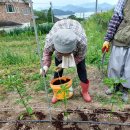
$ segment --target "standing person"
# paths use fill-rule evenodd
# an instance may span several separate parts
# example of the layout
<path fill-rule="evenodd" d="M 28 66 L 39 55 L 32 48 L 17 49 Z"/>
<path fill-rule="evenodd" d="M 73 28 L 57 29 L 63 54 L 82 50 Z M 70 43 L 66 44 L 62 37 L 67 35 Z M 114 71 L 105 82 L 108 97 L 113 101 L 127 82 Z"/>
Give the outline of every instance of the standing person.
<path fill-rule="evenodd" d="M 108 53 L 109 49 L 110 43 L 112 44 L 112 48 L 110 58 L 108 69 L 108 77 L 111 78 L 121 78 L 125 80 L 126 80 L 126 82 L 121 84 L 119 84 L 112 89 L 113 90 L 109 89 L 106 92 L 106 94 L 112 94 L 114 90 L 115 91 L 119 91 L 119 87 L 123 87 L 122 94 L 122 100 L 125 102 L 129 101 L 128 100 L 128 90 L 130 87 L 130 0 L 119 0 L 115 8 L 113 17 L 112 18 L 110 21 L 108 28 L 107 33 L 105 37 L 105 41 L 103 44 L 102 50 L 104 53 L 105 49 Z"/>
<path fill-rule="evenodd" d="M 89 87 L 89 80 L 87 79 L 87 75 L 85 63 L 85 58 L 87 46 L 87 42 L 86 35 L 83 28 L 82 27 L 79 22 L 69 19 L 65 19 L 55 23 L 48 35 L 47 34 L 46 38 L 43 55 L 43 68 L 44 72 L 41 72 L 45 74 L 46 74 L 51 64 L 51 58 L 54 51 L 55 53 L 55 65 L 57 66 L 61 64 L 62 68 L 74 67 L 76 65 L 79 78 L 81 82 L 80 85 L 82 89 L 81 93 L 83 97 L 86 102 L 90 102 L 91 100 L 91 98 L 88 91 Z M 63 73 L 63 69 L 59 71 L 59 75 L 57 72 L 54 73 L 54 78 L 58 78 L 58 77 L 60 74 L 60 78 L 61 77 Z M 52 101 L 52 103 L 56 103 L 57 101 L 56 97 L 53 96 Z"/>

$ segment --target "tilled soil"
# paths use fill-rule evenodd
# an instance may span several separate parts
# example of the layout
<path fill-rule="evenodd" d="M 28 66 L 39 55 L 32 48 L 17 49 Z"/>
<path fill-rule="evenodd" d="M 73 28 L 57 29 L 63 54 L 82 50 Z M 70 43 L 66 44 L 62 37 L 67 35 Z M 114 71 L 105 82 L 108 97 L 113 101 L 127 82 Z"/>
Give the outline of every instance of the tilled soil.
<path fill-rule="evenodd" d="M 92 101 L 91 103 L 85 103 L 80 94 L 80 87 L 77 86 L 74 90 L 74 96 L 70 99 L 68 100 L 68 104 L 67 106 L 69 115 L 68 116 L 68 121 L 91 121 L 102 122 L 123 123 L 130 122 L 130 110 L 128 109 L 123 112 L 121 112 L 119 108 L 116 106 L 114 106 L 116 112 L 110 112 L 111 106 L 110 104 L 105 105 L 105 106 L 95 98 L 98 94 L 98 96 L 102 96 L 105 98 L 103 99 L 108 98 L 104 93 L 104 91 L 107 87 L 102 84 L 101 73 L 95 68 L 91 67 L 87 69 L 88 71 L 88 75 L 90 82 L 90 86 L 89 90 L 93 100 Z M 72 123 L 66 124 L 68 123 L 63 123 L 64 119 L 63 113 L 64 109 L 64 105 L 62 104 L 58 106 L 53 106 L 55 105 L 51 104 L 51 108 L 52 122 L 44 123 L 29 123 L 27 122 L 21 125 L 22 124 L 14 123 L 0 123 L 0 130 L 130 130 L 130 127 L 124 126 L 102 125 L 83 123 Z M 21 114 L 21 113 L 25 113 L 25 109 L 22 106 L 15 103 L 16 99 L 19 97 L 16 93 L 12 92 L 8 93 L 6 93 L 6 99 L 1 101 L 0 102 L 0 121 L 12 121 L 10 120 L 16 121 Z M 40 112 L 40 115 L 42 115 L 42 119 L 41 117 L 35 119 L 44 120 L 49 120 L 50 114 L 50 112 L 48 108 L 48 105 L 45 92 L 39 92 L 35 93 L 33 92 L 29 95 L 31 95 L 33 99 L 29 104 L 33 109 L 35 113 Z M 125 108 L 129 108 L 130 106 L 129 104 L 124 105 Z M 53 95 L 51 94 L 53 93 L 49 94 L 50 101 Z M 24 119 L 27 120 L 33 119 L 29 117 Z M 18 127 L 19 124 L 22 127 Z M 74 76 L 73 74 L 72 77 Z"/>

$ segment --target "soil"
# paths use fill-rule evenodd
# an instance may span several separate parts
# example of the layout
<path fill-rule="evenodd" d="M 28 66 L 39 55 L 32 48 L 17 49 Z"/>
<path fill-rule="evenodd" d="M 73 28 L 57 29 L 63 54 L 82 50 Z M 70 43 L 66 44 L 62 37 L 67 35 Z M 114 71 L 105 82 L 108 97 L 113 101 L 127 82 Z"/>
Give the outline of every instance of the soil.
<path fill-rule="evenodd" d="M 22 117 L 22 119 L 20 119 L 20 116 L 18 117 L 18 120 L 44 120 L 46 116 L 42 112 L 34 112 L 34 113 L 32 113 L 32 115 L 28 115 L 28 113 L 24 113 L 22 114 L 23 117 Z M 29 130 L 32 129 L 31 125 L 29 125 L 29 123 L 28 124 L 20 123 L 18 122 L 15 124 L 15 127 L 16 127 L 15 130 L 22 130 L 23 129 L 23 130 Z M 21 115 L 21 114 L 20 115 Z"/>
<path fill-rule="evenodd" d="M 80 94 L 80 88 L 79 86 L 75 86 L 73 98 L 68 100 L 67 110 L 68 116 L 68 121 L 92 121 L 121 123 L 125 123 L 130 122 L 130 105 L 128 104 L 124 105 L 125 110 L 120 110 L 120 108 L 116 106 L 114 106 L 114 112 L 111 111 L 111 106 L 110 104 L 104 105 L 101 103 L 103 102 L 98 100 L 100 99 L 95 97 L 102 97 L 103 101 L 109 97 L 104 94 L 104 90 L 108 87 L 102 84 L 102 78 L 101 74 L 97 69 L 93 67 L 89 67 L 88 69 L 87 67 L 88 74 L 88 78 L 90 81 L 90 94 L 92 98 L 93 99 L 91 103 L 85 103 Z M 102 124 L 96 125 L 94 125 L 85 123 L 81 124 L 77 123 L 63 123 L 64 119 L 63 112 L 64 114 L 64 105 L 62 104 L 58 106 L 54 106 L 52 103 L 51 106 L 52 123 L 27 123 L 23 124 L 15 123 L 0 123 L 0 130 L 130 130 L 130 127 L 124 126 L 100 125 Z M 0 100 L 0 121 L 9 120 L 15 120 L 15 121 L 19 119 L 19 115 L 25 111 L 25 109 L 20 105 L 15 103 L 16 99 L 19 97 L 16 93 L 12 92 L 8 92 L 7 94 L 6 92 L 6 99 L 2 100 Z M 46 99 L 46 95 L 45 92 L 37 92 L 37 93 L 30 90 L 30 96 L 31 94 L 33 100 L 30 101 L 29 104 L 33 109 L 38 120 L 49 120 L 50 112 L 48 108 L 48 103 Z M 25 120 L 31 119 L 31 117 L 29 117 L 25 112 L 24 117 Z M 29 89 L 31 82 L 27 82 L 26 85 Z M 49 96 L 50 101 L 53 95 L 51 92 Z M 72 78 L 78 75 L 74 74 L 69 76 L 73 77 Z"/>
<path fill-rule="evenodd" d="M 91 113 L 87 113 L 86 115 L 83 111 L 77 110 L 73 110 L 69 109 L 67 110 L 68 116 L 68 122 L 69 120 L 71 121 L 73 120 L 74 121 L 75 116 L 79 118 L 76 118 L 76 120 L 78 119 L 80 121 L 89 121 L 104 122 L 106 122 L 101 119 L 108 117 L 109 114 L 111 114 L 110 116 L 111 120 L 108 122 L 112 122 L 111 123 L 116 120 L 116 123 L 118 118 L 118 122 L 124 122 L 128 121 L 128 119 L 129 118 L 130 120 L 130 114 L 128 113 L 121 114 L 113 112 L 109 110 L 105 109 L 96 109 Z M 53 118 L 54 122 L 53 120 L 52 124 L 56 129 L 57 130 L 90 130 L 88 129 L 97 130 L 105 130 L 105 127 L 101 125 L 91 125 L 89 124 L 85 126 L 87 127 L 84 127 L 85 124 L 80 125 L 77 123 L 67 124 L 67 123 L 65 124 L 61 121 L 64 121 L 64 116 L 63 112 L 62 112 L 58 114 L 56 118 Z M 123 129 L 127 130 L 130 129 L 130 127 L 116 126 L 109 126 L 108 124 L 107 128 L 111 130 L 111 129 L 116 130 L 125 130 Z M 122 116 L 123 117 L 126 116 L 128 118 L 126 119 L 124 120 L 122 120 Z M 71 116 L 72 115 L 74 116 Z"/>
<path fill-rule="evenodd" d="M 70 79 L 65 79 L 67 80 L 58 80 L 53 83 L 53 85 L 59 85 L 64 84 L 70 81 Z"/>

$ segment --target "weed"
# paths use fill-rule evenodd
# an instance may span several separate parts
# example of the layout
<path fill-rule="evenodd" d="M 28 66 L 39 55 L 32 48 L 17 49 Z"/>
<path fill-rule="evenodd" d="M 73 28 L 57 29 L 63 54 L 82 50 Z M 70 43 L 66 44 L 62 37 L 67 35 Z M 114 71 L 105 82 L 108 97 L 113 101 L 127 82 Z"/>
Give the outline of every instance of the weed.
<path fill-rule="evenodd" d="M 39 73 L 34 73 L 36 74 L 33 74 L 30 78 L 32 81 L 39 80 L 41 76 Z"/>
<path fill-rule="evenodd" d="M 88 41 L 88 47 L 86 59 L 87 64 L 92 64 L 98 67 L 99 69 L 101 65 L 101 57 L 102 53 L 101 51 L 102 45 L 104 41 L 104 37 L 106 32 L 108 23 L 111 18 L 112 14 L 112 11 L 108 12 L 106 12 L 95 15 L 93 15 L 89 18 L 86 21 L 82 22 L 84 28 L 86 32 L 86 34 Z M 106 59 L 105 64 L 108 64 L 109 55 L 110 54 L 106 55 Z"/>
<path fill-rule="evenodd" d="M 23 84 L 23 80 L 21 79 L 19 74 L 15 74 L 17 75 L 9 75 L 5 81 L 4 79 L 4 84 L 8 86 L 8 88 L 10 88 L 12 90 L 16 91 L 18 93 L 19 97 L 20 98 L 16 100 L 16 103 L 21 104 L 23 105 L 26 110 L 26 113 L 27 111 L 28 115 L 32 115 L 33 114 L 33 110 L 32 109 L 28 104 L 29 101 L 32 97 L 31 96 L 27 94 L 26 90 Z"/>
<path fill-rule="evenodd" d="M 36 92 L 41 91 L 42 89 L 42 92 L 45 88 L 44 85 L 44 81 L 42 76 L 39 81 L 35 86 L 36 86 L 35 89 Z"/>
<path fill-rule="evenodd" d="M 115 92 L 117 91 L 113 91 L 111 98 L 110 97 L 109 103 L 111 103 L 111 110 L 113 110 L 113 106 L 116 105 L 120 107 L 118 108 L 122 108 L 123 104 L 122 99 L 121 101 L 119 97 L 123 95 L 122 94 L 120 91 Z M 105 78 L 103 82 L 105 82 L 103 83 L 109 87 L 109 89 L 114 90 L 115 86 L 116 86 L 122 83 L 126 82 L 127 81 L 122 79 L 116 78 Z"/>
<path fill-rule="evenodd" d="M 0 55 L 0 60 L 3 65 L 13 65 L 20 64 L 24 62 L 24 58 L 21 56 L 15 53 L 8 50 L 7 49 L 4 53 L 3 51 L 1 57 Z"/>

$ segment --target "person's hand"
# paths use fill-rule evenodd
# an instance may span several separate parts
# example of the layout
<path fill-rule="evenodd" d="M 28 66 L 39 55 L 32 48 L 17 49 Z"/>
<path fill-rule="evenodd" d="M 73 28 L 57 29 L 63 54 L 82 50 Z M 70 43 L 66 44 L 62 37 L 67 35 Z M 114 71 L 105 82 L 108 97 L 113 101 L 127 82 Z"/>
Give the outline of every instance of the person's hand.
<path fill-rule="evenodd" d="M 58 72 L 62 70 L 62 68 L 60 67 L 56 67 L 55 70 L 55 72 Z"/>
<path fill-rule="evenodd" d="M 104 51 L 108 52 L 110 47 L 110 42 L 106 41 L 103 43 L 102 51 L 104 54 Z"/>
<path fill-rule="evenodd" d="M 45 76 L 46 76 L 47 70 L 48 72 L 48 67 L 46 66 L 42 66 L 44 67 L 40 69 L 40 75 Z"/>
<path fill-rule="evenodd" d="M 63 68 L 62 69 L 62 64 L 60 64 L 55 68 L 55 72 L 58 72 L 62 70 Z"/>

